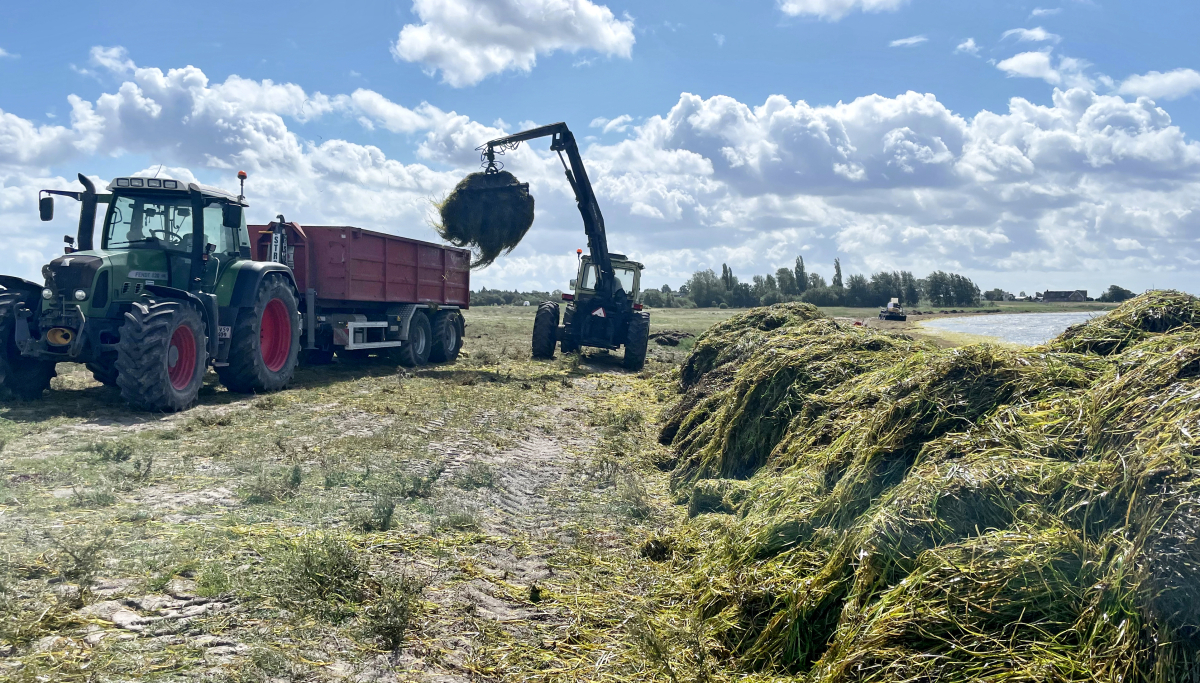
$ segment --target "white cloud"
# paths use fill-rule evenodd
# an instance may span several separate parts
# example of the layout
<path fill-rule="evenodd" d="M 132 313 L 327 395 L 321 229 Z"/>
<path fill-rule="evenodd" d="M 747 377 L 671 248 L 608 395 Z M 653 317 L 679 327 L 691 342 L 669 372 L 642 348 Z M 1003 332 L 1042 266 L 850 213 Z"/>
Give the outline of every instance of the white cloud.
<path fill-rule="evenodd" d="M 1047 48 L 1040 51 L 1020 53 L 996 64 L 997 68 L 1003 71 L 1010 77 L 1039 78 L 1052 85 L 1069 87 L 1094 88 L 1094 83 L 1084 70 L 1091 65 L 1086 61 L 1059 55 L 1058 63 L 1054 65 L 1052 49 Z"/>
<path fill-rule="evenodd" d="M 778 0 L 781 11 L 791 16 L 808 15 L 831 21 L 837 21 L 853 11 L 859 10 L 867 12 L 895 11 L 904 4 L 907 0 Z"/>
<path fill-rule="evenodd" d="M 610 227 L 611 246 L 648 264 L 648 282 L 679 282 L 696 269 L 728 263 L 745 275 L 790 263 L 800 249 L 816 271 L 838 254 L 850 272 L 903 268 L 922 273 L 938 268 L 983 275 L 982 282 L 1010 287 L 1006 273 L 1081 273 L 1140 287 L 1144 272 L 1176 287 L 1197 284 L 1196 265 L 1200 260 L 1200 144 L 1188 138 L 1153 101 L 1056 88 L 1049 106 L 1014 98 L 1005 111 L 958 114 L 930 94 L 872 95 L 831 106 L 814 106 L 775 95 L 753 105 L 725 96 L 682 95 L 670 110 L 635 123 L 630 117 L 597 118 L 591 127 L 629 134 L 582 150 Z M 475 147 L 508 127 L 500 121 L 490 126 L 428 103 L 396 103 L 368 89 L 328 96 L 295 85 L 231 77 L 215 84 L 194 67 L 164 71 L 130 65 L 127 79 L 92 101 L 70 96 L 70 123 L 45 125 L 0 111 L 0 271 L 33 278 L 58 245 L 48 236 L 70 231 L 70 211 L 61 206 L 54 227 L 36 222 L 36 189 L 72 187 L 73 172 L 114 157 L 163 174 L 234 188 L 233 170 L 246 168 L 252 221 L 265 221 L 279 212 L 303 223 L 350 224 L 436 240 L 426 223 L 431 203 L 480 162 Z M 545 140 L 512 150 L 503 159 L 538 198 L 537 234 L 498 264 L 474 275 L 474 285 L 551 289 L 569 280 L 576 247 L 585 245 L 573 197 Z M 342 139 L 314 142 L 298 134 L 333 117 L 394 132 L 419 161 L 403 164 L 376 147 Z M 1044 65 L 1061 74 L 1061 61 L 1046 53 Z"/>
<path fill-rule="evenodd" d="M 1011 37 L 1016 37 L 1018 42 L 1053 42 L 1057 43 L 1061 41 L 1061 36 L 1049 32 L 1040 26 L 1032 29 L 1017 28 L 1006 31 L 1002 36 L 1002 40 Z"/>
<path fill-rule="evenodd" d="M 980 48 L 976 43 L 973 38 L 969 38 L 957 46 L 954 53 L 960 53 L 969 54 L 975 56 L 979 56 Z"/>
<path fill-rule="evenodd" d="M 117 74 L 125 74 L 131 71 L 135 65 L 128 55 L 126 48 L 119 46 L 108 48 L 97 46 L 90 49 L 90 62 L 94 65 L 100 67 Z"/>
<path fill-rule="evenodd" d="M 1062 8 L 1035 8 L 1031 13 L 1030 18 L 1049 16 L 1053 16 L 1062 12 Z"/>
<path fill-rule="evenodd" d="M 597 117 L 590 122 L 589 127 L 596 128 L 601 128 L 603 133 L 619 132 L 623 133 L 628 130 L 633 119 L 628 115 L 622 115 L 612 120 L 602 117 Z"/>
<path fill-rule="evenodd" d="M 20 56 L 9 52 L 3 48 L 0 48 L 0 58 L 11 57 L 12 59 Z"/>
<path fill-rule="evenodd" d="M 529 72 L 534 66 L 538 56 L 560 51 L 590 50 L 609 56 L 630 58 L 635 40 L 632 19 L 618 20 L 606 6 L 593 4 L 590 0 L 414 0 L 413 10 L 422 23 L 404 25 L 391 51 L 397 59 L 421 64 L 431 74 L 441 71 L 443 81 L 455 87 L 473 86 L 488 76 L 512 70 Z"/>
<path fill-rule="evenodd" d="M 717 33 L 714 33 L 713 36 L 715 41 L 719 47 L 723 47 L 726 39 L 725 35 Z"/>
<path fill-rule="evenodd" d="M 1149 97 L 1153 99 L 1175 100 L 1200 89 L 1200 73 L 1192 69 L 1181 68 L 1165 73 L 1153 71 L 1143 75 L 1135 75 L 1128 78 L 1119 85 L 1118 92 L 1125 95 Z"/>
<path fill-rule="evenodd" d="M 889 43 L 889 47 L 913 47 L 929 41 L 927 37 L 923 35 L 918 35 L 906 38 L 894 40 Z"/>

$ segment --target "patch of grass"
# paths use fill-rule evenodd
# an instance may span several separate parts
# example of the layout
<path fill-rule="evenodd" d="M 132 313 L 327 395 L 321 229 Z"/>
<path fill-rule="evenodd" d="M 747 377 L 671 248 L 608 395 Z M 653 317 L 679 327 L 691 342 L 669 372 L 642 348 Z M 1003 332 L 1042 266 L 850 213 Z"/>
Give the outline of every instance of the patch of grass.
<path fill-rule="evenodd" d="M 302 483 L 302 470 L 297 463 L 290 468 L 269 469 L 265 466 L 261 468 L 257 476 L 241 490 L 241 494 L 248 504 L 262 504 L 285 501 L 292 498 L 297 494 Z"/>
<path fill-rule="evenodd" d="M 99 508 L 113 506 L 117 501 L 117 497 L 110 486 L 101 486 L 101 487 L 86 489 L 73 488 L 71 502 L 75 507 L 86 508 Z"/>
<path fill-rule="evenodd" d="M 128 461 L 135 453 L 135 446 L 131 441 L 120 439 L 122 440 L 108 440 L 92 442 L 83 446 L 80 450 L 96 454 L 101 461 L 118 463 Z"/>
<path fill-rule="evenodd" d="M 618 479 L 616 495 L 625 514 L 634 519 L 643 520 L 650 518 L 654 510 L 651 497 L 640 477 L 632 473 L 628 473 Z"/>
<path fill-rule="evenodd" d="M 481 488 L 494 488 L 496 484 L 494 470 L 488 463 L 480 461 L 472 461 L 453 477 L 452 483 L 457 487 L 464 490 L 473 490 Z"/>
<path fill-rule="evenodd" d="M 404 572 L 398 576 L 390 575 L 383 577 L 380 581 L 378 597 L 363 610 L 363 629 L 367 636 L 376 639 L 385 648 L 392 651 L 400 649 L 406 634 L 414 628 L 414 621 L 420 610 L 420 596 L 425 584 Z"/>
<path fill-rule="evenodd" d="M 372 499 L 370 508 L 358 511 L 353 517 L 353 526 L 365 532 L 386 532 L 392 527 L 396 504 L 396 500 L 393 496 L 386 494 L 379 494 Z"/>
<path fill-rule="evenodd" d="M 348 616 L 363 596 L 366 567 L 359 553 L 344 536 L 330 532 L 318 532 L 305 535 L 297 541 L 286 544 L 280 553 L 276 564 L 275 593 L 284 604 L 304 612 L 316 614 L 337 620 Z"/>
<path fill-rule="evenodd" d="M 202 565 L 196 576 L 197 594 L 203 597 L 217 597 L 230 592 L 233 584 L 231 577 L 223 564 L 219 562 L 213 561 Z"/>

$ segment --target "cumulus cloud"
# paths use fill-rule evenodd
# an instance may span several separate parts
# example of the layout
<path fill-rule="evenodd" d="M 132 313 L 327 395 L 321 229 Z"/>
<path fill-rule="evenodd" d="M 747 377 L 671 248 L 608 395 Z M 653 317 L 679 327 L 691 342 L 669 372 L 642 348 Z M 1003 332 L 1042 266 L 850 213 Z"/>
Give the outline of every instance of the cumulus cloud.
<path fill-rule="evenodd" d="M 531 71 L 538 57 L 558 51 L 575 52 L 588 49 L 604 55 L 630 58 L 635 40 L 632 19 L 617 19 L 607 7 L 584 0 L 414 0 L 413 11 L 422 23 L 404 25 L 391 51 L 397 59 L 421 64 L 429 74 L 441 73 L 443 81 L 455 87 L 474 85 L 489 76 L 510 70 Z"/>
<path fill-rule="evenodd" d="M 957 46 L 954 53 L 960 53 L 969 54 L 973 56 L 979 56 L 980 48 L 976 43 L 973 38 L 969 38 Z"/>
<path fill-rule="evenodd" d="M 779 0 L 780 9 L 786 14 L 792 16 L 808 15 L 831 21 L 837 21 L 853 11 L 874 12 L 893 11 L 904 5 L 906 0 Z"/>
<path fill-rule="evenodd" d="M 8 52 L 8 51 L 1 47 L 0 48 L 0 58 L 4 58 L 8 57 L 15 58 L 19 56 L 13 53 Z"/>
<path fill-rule="evenodd" d="M 1002 36 L 1003 40 L 1014 36 L 1018 42 L 1052 42 L 1057 43 L 1061 41 L 1061 36 L 1049 32 L 1040 26 L 1032 29 L 1017 28 L 1006 31 Z"/>
<path fill-rule="evenodd" d="M 1191 285 L 1200 255 L 1200 143 L 1188 139 L 1155 102 L 1063 87 L 1044 106 L 1016 97 L 1003 112 L 956 113 L 931 94 L 872 95 L 826 107 L 775 95 L 757 103 L 683 93 L 669 110 L 639 121 L 623 116 L 592 121 L 593 128 L 628 129 L 623 139 L 590 144 L 583 152 L 608 222 L 612 247 L 649 265 L 648 282 L 680 282 L 694 270 L 728 263 L 745 275 L 789 264 L 801 250 L 814 270 L 838 255 L 850 271 L 903 268 L 921 273 L 938 268 L 984 275 L 1003 286 L 1005 273 L 1064 271 L 1110 277 L 1150 272 Z M 92 101 L 70 96 L 70 123 L 48 126 L 0 110 L 0 271 L 32 277 L 56 247 L 48 235 L 70 231 L 70 211 L 61 210 L 52 231 L 36 221 L 36 189 L 72 187 L 74 169 L 85 170 L 101 157 L 137 158 L 137 168 L 233 188 L 233 170 L 246 168 L 252 220 L 265 221 L 279 212 L 302 223 L 350 224 L 436 240 L 427 223 L 431 203 L 480 162 L 475 146 L 505 131 L 428 103 L 397 103 L 369 89 L 326 96 L 295 85 L 231 77 L 215 83 L 194 66 L 164 71 L 131 65 L 126 79 Z M 476 286 L 553 289 L 571 278 L 575 248 L 585 245 L 574 200 L 546 140 L 524 144 L 503 158 L 538 198 L 537 234 L 498 264 L 474 275 Z M 342 139 L 311 141 L 296 132 L 330 116 L 404 136 L 418 161 L 402 163 L 376 147 Z"/>
<path fill-rule="evenodd" d="M 923 35 L 917 35 L 906 38 L 894 40 L 889 43 L 889 47 L 913 47 L 929 41 L 927 37 Z"/>
<path fill-rule="evenodd" d="M 1090 64 L 1086 61 L 1060 55 L 1055 63 L 1052 49 L 1048 48 L 1039 51 L 1021 53 L 995 64 L 1010 77 L 1021 77 L 1041 79 L 1052 85 L 1059 86 L 1090 88 L 1094 87 L 1092 80 L 1085 71 Z"/>
<path fill-rule="evenodd" d="M 628 130 L 633 120 L 631 116 L 627 115 L 621 115 L 614 119 L 609 119 L 602 117 L 598 117 L 592 120 L 588 127 L 597 128 L 601 128 L 603 133 L 607 134 L 613 132 L 618 132 L 623 133 Z"/>
<path fill-rule="evenodd" d="M 1061 13 L 1062 9 L 1060 8 L 1035 8 L 1031 13 L 1030 18 L 1049 16 L 1053 16 Z"/>
<path fill-rule="evenodd" d="M 1165 73 L 1153 71 L 1143 75 L 1135 75 L 1128 78 L 1119 85 L 1118 92 L 1122 94 L 1138 97 L 1148 97 L 1155 99 L 1174 100 L 1185 96 L 1200 89 L 1200 73 L 1192 69 L 1181 68 Z"/>

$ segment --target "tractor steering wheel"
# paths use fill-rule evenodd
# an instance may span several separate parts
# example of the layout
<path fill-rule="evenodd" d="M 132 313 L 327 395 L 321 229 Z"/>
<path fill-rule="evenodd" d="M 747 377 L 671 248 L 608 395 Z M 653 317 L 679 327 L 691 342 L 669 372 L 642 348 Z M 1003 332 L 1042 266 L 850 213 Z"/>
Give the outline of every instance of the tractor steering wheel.
<path fill-rule="evenodd" d="M 150 235 L 171 245 L 178 245 L 182 243 L 183 239 L 178 235 L 165 229 L 151 229 L 149 231 Z"/>

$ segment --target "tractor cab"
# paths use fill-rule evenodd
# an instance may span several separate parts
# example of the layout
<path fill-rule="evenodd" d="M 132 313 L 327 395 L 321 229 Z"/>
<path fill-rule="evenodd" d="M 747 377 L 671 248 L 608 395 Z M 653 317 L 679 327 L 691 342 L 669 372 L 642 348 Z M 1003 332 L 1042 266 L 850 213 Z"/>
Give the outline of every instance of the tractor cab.
<path fill-rule="evenodd" d="M 623 254 L 610 254 L 615 278 L 619 289 L 623 291 L 629 300 L 635 302 L 640 299 L 640 279 L 641 273 L 644 268 L 643 264 L 629 260 Z M 594 290 L 598 277 L 597 268 L 589 256 L 581 256 L 578 277 L 570 282 L 577 301 L 595 294 Z"/>

